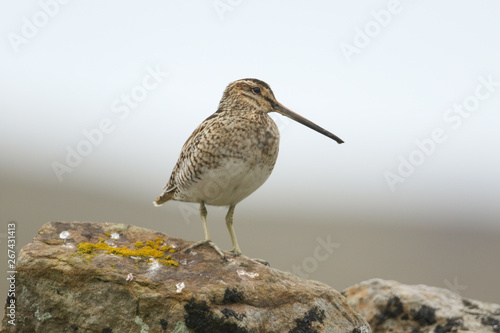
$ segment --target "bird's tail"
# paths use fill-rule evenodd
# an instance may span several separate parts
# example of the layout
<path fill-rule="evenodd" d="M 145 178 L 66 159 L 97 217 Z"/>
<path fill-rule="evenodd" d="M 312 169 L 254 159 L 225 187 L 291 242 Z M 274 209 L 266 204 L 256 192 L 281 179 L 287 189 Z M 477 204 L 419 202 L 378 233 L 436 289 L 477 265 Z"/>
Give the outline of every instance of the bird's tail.
<path fill-rule="evenodd" d="M 164 191 L 158 198 L 157 197 L 153 203 L 155 206 L 159 206 L 168 201 L 173 199 L 175 192 L 175 188 L 169 191 Z"/>

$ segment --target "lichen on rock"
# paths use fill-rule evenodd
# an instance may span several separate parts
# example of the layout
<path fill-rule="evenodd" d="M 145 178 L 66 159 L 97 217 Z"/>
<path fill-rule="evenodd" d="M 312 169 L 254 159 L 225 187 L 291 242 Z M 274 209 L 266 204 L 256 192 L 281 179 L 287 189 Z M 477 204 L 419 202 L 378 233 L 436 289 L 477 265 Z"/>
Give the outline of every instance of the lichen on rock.
<path fill-rule="evenodd" d="M 369 321 L 374 333 L 396 332 L 401 333 L 442 333 L 453 332 L 500 333 L 500 305 L 492 304 L 465 299 L 450 290 L 422 285 L 405 285 L 397 282 L 378 279 L 372 279 L 348 288 L 342 292 L 347 298 L 350 306 L 361 313 Z"/>
<path fill-rule="evenodd" d="M 91 259 L 99 250 L 103 250 L 110 254 L 130 258 L 155 258 L 163 265 L 176 267 L 178 266 L 178 262 L 172 259 L 170 255 L 165 255 L 165 252 L 172 253 L 176 251 L 172 246 L 165 245 L 163 238 L 156 238 L 154 241 L 150 240 L 146 241 L 146 245 L 145 247 L 142 241 L 136 241 L 134 245 L 135 249 L 134 250 L 130 249 L 126 246 L 119 247 L 115 246 L 111 246 L 102 238 L 100 238 L 97 243 L 84 242 L 76 244 L 78 249 L 77 253 L 83 255 L 88 255 Z M 144 262 L 148 263 L 152 262 L 152 259 L 149 259 Z M 106 233 L 107 236 L 110 233 Z"/>
<path fill-rule="evenodd" d="M 6 316 L 3 321 L 3 332 L 77 332 L 81 333 L 100 332 L 106 333 L 123 332 L 174 332 L 178 333 L 215 332 L 298 332 L 321 333 L 331 332 L 348 333 L 354 332 L 367 333 L 371 332 L 365 319 L 350 308 L 342 295 L 327 285 L 314 281 L 301 279 L 295 275 L 277 270 L 242 256 L 225 261 L 209 246 L 200 246 L 190 253 L 182 251 L 193 243 L 151 230 L 123 224 L 80 222 L 52 222 L 44 225 L 32 242 L 21 250 L 17 267 L 17 288 L 22 291 L 16 297 L 16 326 L 6 325 Z"/>

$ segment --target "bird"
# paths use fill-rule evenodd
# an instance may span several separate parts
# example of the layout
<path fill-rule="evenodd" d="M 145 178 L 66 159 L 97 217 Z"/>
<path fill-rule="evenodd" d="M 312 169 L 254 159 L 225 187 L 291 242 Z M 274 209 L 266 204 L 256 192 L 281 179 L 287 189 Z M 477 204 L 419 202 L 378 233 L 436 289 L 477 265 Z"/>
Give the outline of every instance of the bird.
<path fill-rule="evenodd" d="M 178 160 L 162 193 L 153 202 L 155 206 L 159 206 L 170 200 L 186 202 L 198 203 L 205 239 L 195 243 L 187 248 L 187 252 L 200 245 L 209 244 L 224 260 L 228 260 L 226 256 L 211 239 L 208 229 L 206 205 L 229 207 L 225 219 L 232 243 L 234 256 L 242 255 L 233 226 L 233 216 L 236 205 L 255 191 L 266 181 L 273 171 L 278 155 L 280 136 L 278 127 L 268 113 L 275 112 L 300 123 L 334 140 L 341 145 L 344 141 L 335 135 L 287 108 L 277 101 L 271 87 L 263 81 L 252 77 L 231 82 L 224 91 L 217 110 L 200 124 L 183 145 Z"/>

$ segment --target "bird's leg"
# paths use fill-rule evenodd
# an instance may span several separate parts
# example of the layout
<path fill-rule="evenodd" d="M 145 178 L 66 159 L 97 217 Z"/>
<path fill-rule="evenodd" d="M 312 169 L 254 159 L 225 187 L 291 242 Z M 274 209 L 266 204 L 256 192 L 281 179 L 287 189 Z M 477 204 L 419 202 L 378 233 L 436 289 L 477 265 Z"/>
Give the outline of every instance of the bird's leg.
<path fill-rule="evenodd" d="M 211 240 L 208 229 L 207 220 L 207 210 L 205 205 L 203 201 L 200 204 L 200 215 L 202 222 L 204 230 L 205 238 L 206 241 L 211 241 Z"/>
<path fill-rule="evenodd" d="M 234 249 L 230 252 L 233 252 L 235 256 L 239 256 L 241 255 L 241 251 L 237 241 L 233 226 L 233 217 L 234 213 L 235 205 L 230 205 L 228 212 L 226 216 L 226 223 L 232 242 Z M 264 265 L 269 266 L 268 262 L 262 259 L 258 259 L 254 258 L 252 259 L 251 259 Z"/>
<path fill-rule="evenodd" d="M 185 251 L 186 252 L 190 252 L 192 249 L 201 245 L 207 244 L 213 248 L 222 258 L 223 260 L 227 261 L 227 258 L 223 253 L 216 245 L 216 244 L 212 242 L 208 231 L 207 218 L 207 210 L 205 205 L 203 201 L 201 201 L 200 204 L 200 215 L 202 222 L 204 230 L 205 238 L 205 240 L 197 242 L 188 247 Z"/>
<path fill-rule="evenodd" d="M 241 255 L 241 251 L 239 247 L 233 226 L 233 217 L 234 213 L 235 205 L 230 205 L 229 209 L 226 216 L 226 225 L 230 234 L 231 239 L 234 249 L 231 251 L 237 256 Z"/>

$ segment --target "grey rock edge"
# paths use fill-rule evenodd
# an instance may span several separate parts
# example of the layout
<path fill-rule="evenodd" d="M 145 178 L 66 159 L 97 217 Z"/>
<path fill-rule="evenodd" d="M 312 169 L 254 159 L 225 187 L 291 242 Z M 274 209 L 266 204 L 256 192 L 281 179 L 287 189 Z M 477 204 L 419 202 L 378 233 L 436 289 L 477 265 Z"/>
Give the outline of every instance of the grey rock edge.
<path fill-rule="evenodd" d="M 314 281 L 301 279 L 294 275 L 265 266 L 243 256 L 234 258 L 230 255 L 230 262 L 224 262 L 214 250 L 204 244 L 188 254 L 182 250 L 193 243 L 150 230 L 125 224 L 82 222 L 52 222 L 43 225 L 33 242 L 25 246 L 19 253 L 16 280 L 16 326 L 9 324 L 8 309 L 2 323 L 2 332 L 100 332 L 104 333 L 133 332 L 280 332 L 305 333 L 324 332 L 367 333 L 372 332 L 366 320 L 349 306 L 345 297 L 327 285 Z M 179 263 L 178 267 L 165 266 L 157 261 L 113 255 L 102 249 L 91 256 L 77 254 L 78 244 L 104 242 L 111 246 L 133 248 L 137 241 L 153 240 L 161 238 L 164 244 L 181 250 L 170 254 L 172 259 Z"/>
<path fill-rule="evenodd" d="M 449 332 L 478 333 L 500 333 L 500 305 L 486 303 L 464 298 L 449 290 L 421 285 L 404 285 L 397 282 L 378 279 L 373 279 L 348 288 L 342 292 L 347 297 L 349 305 L 367 319 L 374 333 L 390 332 L 405 333 L 445 333 Z"/>

